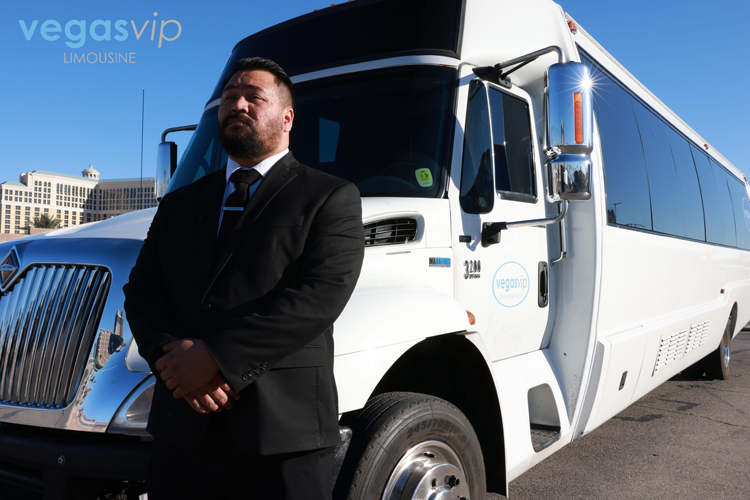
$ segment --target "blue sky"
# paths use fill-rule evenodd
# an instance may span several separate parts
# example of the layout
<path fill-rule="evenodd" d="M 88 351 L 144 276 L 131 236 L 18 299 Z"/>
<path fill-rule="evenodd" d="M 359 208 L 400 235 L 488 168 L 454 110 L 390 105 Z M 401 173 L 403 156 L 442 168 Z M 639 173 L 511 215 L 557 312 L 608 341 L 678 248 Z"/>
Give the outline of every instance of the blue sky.
<path fill-rule="evenodd" d="M 274 24 L 331 5 L 321 0 L 256 1 L 219 0 L 214 2 L 142 1 L 27 0 L 1 2 L 0 11 L 0 181 L 17 180 L 20 172 L 39 169 L 77 175 L 91 163 L 106 178 L 139 177 L 141 169 L 141 96 L 145 89 L 145 115 L 143 161 L 143 176 L 154 176 L 157 143 L 164 128 L 196 123 L 234 45 L 244 37 Z M 750 3 L 746 0 L 716 0 L 710 4 L 693 0 L 561 0 L 561 5 L 636 77 L 738 168 L 750 172 L 742 150 L 749 137 L 750 98 L 746 90 L 750 79 L 750 42 L 744 22 L 750 17 Z M 72 62 L 72 54 L 91 53 L 133 54 L 135 63 L 84 64 Z M 88 31 L 96 20 L 110 21 L 110 40 L 94 41 Z M 69 38 L 64 31 L 69 20 L 86 20 L 86 40 L 78 39 L 78 26 L 71 25 Z M 189 137 L 185 132 L 177 141 L 181 152 Z M 103 36 L 106 26 L 101 24 L 95 32 Z M 162 23 L 164 38 L 158 47 Z"/>

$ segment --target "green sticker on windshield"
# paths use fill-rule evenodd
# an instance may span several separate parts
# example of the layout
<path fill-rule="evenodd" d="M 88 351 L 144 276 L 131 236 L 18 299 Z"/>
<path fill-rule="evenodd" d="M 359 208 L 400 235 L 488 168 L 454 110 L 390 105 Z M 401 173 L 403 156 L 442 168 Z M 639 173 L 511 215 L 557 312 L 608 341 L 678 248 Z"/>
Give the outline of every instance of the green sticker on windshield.
<path fill-rule="evenodd" d="M 432 177 L 431 172 L 428 168 L 422 168 L 415 171 L 416 178 L 418 182 L 421 187 L 430 187 L 433 185 L 433 181 Z"/>

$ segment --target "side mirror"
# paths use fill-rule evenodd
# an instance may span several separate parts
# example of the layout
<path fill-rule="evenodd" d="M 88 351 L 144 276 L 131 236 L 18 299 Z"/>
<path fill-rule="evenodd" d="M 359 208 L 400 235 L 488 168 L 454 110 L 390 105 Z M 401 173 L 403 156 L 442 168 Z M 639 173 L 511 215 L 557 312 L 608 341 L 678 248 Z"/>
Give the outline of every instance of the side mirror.
<path fill-rule="evenodd" d="M 547 164 L 548 182 L 548 195 L 551 201 L 570 200 L 588 200 L 591 196 L 591 161 L 589 156 L 593 150 L 593 116 L 592 83 L 587 66 L 581 63 L 570 62 L 553 64 L 549 67 L 546 74 L 545 113 L 545 152 L 550 159 Z"/>
<path fill-rule="evenodd" d="M 546 108 L 546 151 L 548 155 L 567 154 L 576 154 L 589 155 L 593 149 L 593 120 L 592 83 L 588 70 L 583 63 L 568 62 L 554 64 L 549 67 L 545 78 L 547 86 L 545 98 Z"/>
<path fill-rule="evenodd" d="M 564 260 L 567 254 L 567 239 L 564 221 L 568 208 L 568 200 L 588 200 L 591 196 L 591 164 L 590 155 L 593 150 L 593 108 L 591 91 L 592 83 L 586 66 L 580 63 L 571 62 L 553 64 L 547 69 L 545 96 L 545 153 L 549 159 L 547 163 L 548 189 L 548 197 L 551 201 L 562 202 L 558 216 L 542 219 L 508 222 L 483 222 L 482 227 L 482 246 L 486 247 L 500 242 L 500 231 L 514 228 L 554 224 L 560 222 L 562 235 L 561 248 L 561 257 L 552 262 L 552 266 Z M 537 57 L 542 53 L 549 52 L 549 48 L 531 55 Z M 525 59 L 518 59 L 510 62 L 516 64 Z"/>
<path fill-rule="evenodd" d="M 177 165 L 177 145 L 173 142 L 161 142 L 158 147 L 156 175 L 156 193 L 157 201 L 160 201 L 165 192 L 170 180 L 176 169 Z"/>
<path fill-rule="evenodd" d="M 547 163 L 548 185 L 548 195 L 550 200 L 555 201 L 567 200 L 571 201 L 582 200 L 588 200 L 592 197 L 590 184 L 591 176 L 591 162 L 588 156 L 563 154 L 551 159 Z"/>

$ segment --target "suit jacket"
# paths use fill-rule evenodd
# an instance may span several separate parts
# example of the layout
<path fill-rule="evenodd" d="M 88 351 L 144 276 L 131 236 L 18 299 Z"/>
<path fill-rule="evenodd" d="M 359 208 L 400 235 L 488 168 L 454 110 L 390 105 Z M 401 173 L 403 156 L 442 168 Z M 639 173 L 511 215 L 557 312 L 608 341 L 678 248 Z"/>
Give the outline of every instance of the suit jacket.
<path fill-rule="evenodd" d="M 236 448 L 250 454 L 284 453 L 333 446 L 339 442 L 337 396 L 333 372 L 333 347 L 332 325 L 345 306 L 356 284 L 365 250 L 359 193 L 353 184 L 299 164 L 289 152 L 269 171 L 248 203 L 217 259 L 214 250 L 225 183 L 225 170 L 214 173 L 163 197 L 128 283 L 124 286 L 126 316 L 141 353 L 153 370 L 164 343 L 181 338 L 201 338 L 227 381 L 242 397 L 225 413 Z M 175 399 L 160 379 L 156 385 L 148 426 L 150 434 L 175 446 L 192 447 L 203 441 L 211 416 L 194 412 L 184 399 Z"/>

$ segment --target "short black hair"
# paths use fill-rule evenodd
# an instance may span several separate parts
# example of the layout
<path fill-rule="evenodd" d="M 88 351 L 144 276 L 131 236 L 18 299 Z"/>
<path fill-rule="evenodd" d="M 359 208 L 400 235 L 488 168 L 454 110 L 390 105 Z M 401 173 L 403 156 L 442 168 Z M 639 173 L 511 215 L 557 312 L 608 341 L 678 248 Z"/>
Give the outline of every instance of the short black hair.
<path fill-rule="evenodd" d="M 288 102 L 283 103 L 292 109 L 294 106 L 295 95 L 294 86 L 291 80 L 285 71 L 275 62 L 269 59 L 258 57 L 242 58 L 234 65 L 228 79 L 224 83 L 224 87 L 237 72 L 244 71 L 262 70 L 270 73 L 274 76 L 277 86 L 282 93 L 282 101 L 285 101 L 284 97 L 288 97 Z"/>

